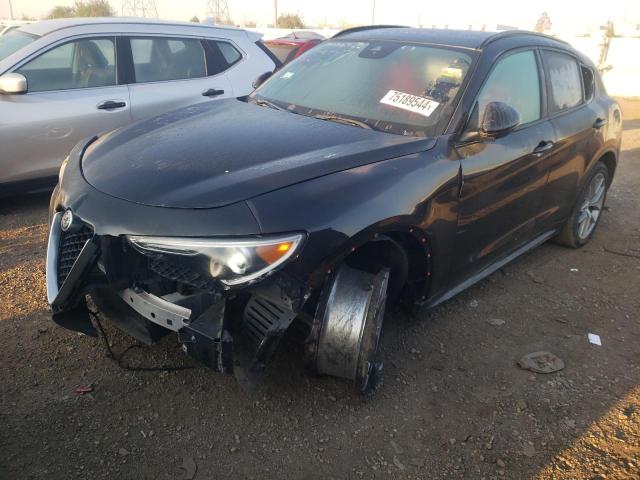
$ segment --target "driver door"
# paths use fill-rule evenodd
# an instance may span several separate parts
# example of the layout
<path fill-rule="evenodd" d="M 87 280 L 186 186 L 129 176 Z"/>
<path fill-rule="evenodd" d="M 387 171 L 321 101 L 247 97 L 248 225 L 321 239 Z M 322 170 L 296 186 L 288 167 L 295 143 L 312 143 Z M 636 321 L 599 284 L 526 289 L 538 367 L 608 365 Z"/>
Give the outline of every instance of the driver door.
<path fill-rule="evenodd" d="M 477 130 L 487 104 L 491 102 L 503 102 L 515 108 L 520 115 L 520 125 L 499 138 L 482 138 L 470 143 L 458 145 L 456 149 L 461 160 L 462 181 L 455 253 L 451 280 L 456 284 L 492 265 L 535 237 L 537 217 L 541 214 L 543 193 L 548 172 L 547 157 L 554 150 L 555 134 L 552 125 L 544 118 L 542 77 L 540 73 L 538 57 L 534 50 L 522 50 L 502 57 L 497 61 L 480 91 L 469 126 L 470 130 Z"/>

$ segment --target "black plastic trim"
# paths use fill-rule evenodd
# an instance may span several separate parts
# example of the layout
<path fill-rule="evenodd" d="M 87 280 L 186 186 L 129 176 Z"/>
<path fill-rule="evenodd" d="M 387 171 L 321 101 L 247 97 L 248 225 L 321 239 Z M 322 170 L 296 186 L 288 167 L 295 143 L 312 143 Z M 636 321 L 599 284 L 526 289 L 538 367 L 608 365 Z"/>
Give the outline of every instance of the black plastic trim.
<path fill-rule="evenodd" d="M 255 42 L 255 45 L 259 48 L 274 62 L 275 66 L 274 71 L 280 68 L 284 65 L 271 50 L 260 40 L 259 40 Z"/>

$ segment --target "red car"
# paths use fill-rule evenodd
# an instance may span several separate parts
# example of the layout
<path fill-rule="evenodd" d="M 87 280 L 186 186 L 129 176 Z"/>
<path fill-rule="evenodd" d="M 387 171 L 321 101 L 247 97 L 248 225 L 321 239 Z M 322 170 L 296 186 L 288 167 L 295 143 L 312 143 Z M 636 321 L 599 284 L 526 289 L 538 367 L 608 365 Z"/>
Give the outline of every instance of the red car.
<path fill-rule="evenodd" d="M 321 35 L 311 31 L 294 31 L 287 35 L 276 39 L 267 40 L 263 42 L 283 64 L 285 64 L 296 58 L 306 51 L 314 47 L 326 38 Z"/>

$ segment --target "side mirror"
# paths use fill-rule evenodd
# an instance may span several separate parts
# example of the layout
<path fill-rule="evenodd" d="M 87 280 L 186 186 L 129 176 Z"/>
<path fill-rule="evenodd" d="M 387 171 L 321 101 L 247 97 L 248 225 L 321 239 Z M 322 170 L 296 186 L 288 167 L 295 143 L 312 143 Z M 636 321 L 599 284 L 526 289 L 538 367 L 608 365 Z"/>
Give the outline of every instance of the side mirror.
<path fill-rule="evenodd" d="M 7 94 L 22 94 L 27 92 L 27 80 L 25 76 L 21 74 L 17 73 L 8 73 L 0 76 L 0 93 Z"/>
<path fill-rule="evenodd" d="M 274 74 L 270 71 L 267 71 L 262 74 L 253 81 L 252 85 L 255 90 L 257 88 Z"/>
<path fill-rule="evenodd" d="M 520 124 L 520 116 L 517 110 L 505 103 L 501 102 L 491 102 L 486 105 L 482 120 L 480 124 L 480 133 L 484 136 L 494 137 L 503 135 L 512 130 Z"/>

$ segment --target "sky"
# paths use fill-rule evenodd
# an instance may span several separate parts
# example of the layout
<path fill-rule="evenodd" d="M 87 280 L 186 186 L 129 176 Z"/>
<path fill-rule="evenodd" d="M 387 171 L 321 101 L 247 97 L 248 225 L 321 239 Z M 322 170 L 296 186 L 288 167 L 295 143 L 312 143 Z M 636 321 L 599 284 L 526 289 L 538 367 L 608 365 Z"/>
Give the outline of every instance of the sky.
<path fill-rule="evenodd" d="M 463 0 L 432 2 L 425 0 L 375 0 L 375 23 L 390 23 L 416 26 L 420 23 L 424 26 L 448 24 L 452 28 L 464 28 L 468 25 L 490 25 L 502 24 L 531 29 L 542 12 L 548 11 L 555 30 L 584 31 L 595 28 L 610 18 L 617 25 L 636 28 L 640 21 L 640 0 L 537 0 L 533 1 L 501 0 Z M 300 13 L 306 24 L 315 26 L 327 23 L 337 26 L 341 24 L 371 24 L 374 0 L 278 0 L 278 13 Z M 232 19 L 239 24 L 248 21 L 254 21 L 260 26 L 273 22 L 273 0 L 227 0 Z M 160 17 L 166 19 L 187 20 L 195 15 L 202 19 L 206 16 L 206 0 L 154 0 Z M 56 5 L 72 5 L 74 0 L 12 0 L 15 17 L 27 16 L 41 18 Z M 0 0 L 0 18 L 9 18 L 9 0 Z M 109 0 L 116 12 L 120 13 L 123 0 Z"/>

